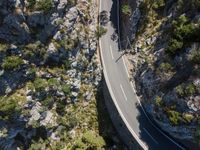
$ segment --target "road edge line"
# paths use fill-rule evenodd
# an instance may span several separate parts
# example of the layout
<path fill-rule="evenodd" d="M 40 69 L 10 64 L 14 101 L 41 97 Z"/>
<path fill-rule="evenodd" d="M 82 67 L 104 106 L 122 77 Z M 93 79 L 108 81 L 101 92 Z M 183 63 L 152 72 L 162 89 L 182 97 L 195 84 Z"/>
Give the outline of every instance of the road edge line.
<path fill-rule="evenodd" d="M 126 126 L 131 133 L 132 135 L 140 146 L 145 150 L 148 150 L 147 146 L 143 143 L 134 131 L 133 131 L 128 122 L 124 116 L 117 102 L 111 87 L 110 82 L 107 75 L 105 64 L 103 57 L 103 55 L 101 49 L 101 40 L 99 40 L 100 53 L 101 53 L 103 67 L 104 77 L 106 81 L 109 91 L 110 94 L 112 99 L 113 100 L 116 107 L 118 111 L 118 112 L 120 115 Z"/>

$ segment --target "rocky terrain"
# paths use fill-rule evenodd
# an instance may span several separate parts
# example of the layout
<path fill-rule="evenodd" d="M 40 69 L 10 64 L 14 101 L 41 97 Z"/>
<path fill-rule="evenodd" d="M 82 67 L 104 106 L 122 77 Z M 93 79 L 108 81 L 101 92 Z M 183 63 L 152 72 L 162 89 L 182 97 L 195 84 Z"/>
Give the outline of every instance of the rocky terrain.
<path fill-rule="evenodd" d="M 176 138 L 180 140 L 189 147 L 192 145 L 198 149 L 200 142 L 200 61 L 200 0 L 194 0 L 189 1 L 183 0 L 135 0 L 137 1 L 125 0 L 122 5 L 122 21 L 123 39 L 127 41 L 127 36 L 131 44 L 128 44 L 128 49 L 130 49 L 129 60 L 133 66 L 131 69 L 132 73 L 138 93 L 141 97 L 142 102 L 149 114 L 151 115 L 161 128 Z"/>
<path fill-rule="evenodd" d="M 97 5 L 95 0 L 1 0 L 0 3 L 0 119 L 0 149 L 6 150 L 25 149 L 41 150 L 52 149 L 100 149 L 104 147 L 111 147 L 114 145 L 107 142 L 108 140 L 118 142 L 115 131 L 113 131 L 112 125 L 105 121 L 107 117 L 104 117 L 104 121 L 99 121 L 100 115 L 98 111 L 97 95 L 97 91 L 100 87 L 101 75 L 101 67 L 98 62 L 96 53 L 98 37 L 97 34 Z M 103 122 L 105 130 L 103 130 L 100 137 L 99 122 Z M 107 114 L 102 115 L 107 116 Z"/>

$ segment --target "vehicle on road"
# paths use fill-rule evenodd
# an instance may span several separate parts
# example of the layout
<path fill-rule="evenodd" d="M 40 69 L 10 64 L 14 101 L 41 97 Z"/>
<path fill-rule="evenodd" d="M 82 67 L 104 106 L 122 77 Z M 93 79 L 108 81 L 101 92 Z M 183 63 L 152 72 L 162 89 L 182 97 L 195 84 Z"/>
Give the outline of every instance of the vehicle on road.
<path fill-rule="evenodd" d="M 114 41 L 117 41 L 118 40 L 118 36 L 116 32 L 115 32 L 111 35 L 111 39 Z"/>
<path fill-rule="evenodd" d="M 99 18 L 100 16 L 100 25 L 104 26 L 109 22 L 108 13 L 107 11 L 103 11 L 101 12 Z"/>

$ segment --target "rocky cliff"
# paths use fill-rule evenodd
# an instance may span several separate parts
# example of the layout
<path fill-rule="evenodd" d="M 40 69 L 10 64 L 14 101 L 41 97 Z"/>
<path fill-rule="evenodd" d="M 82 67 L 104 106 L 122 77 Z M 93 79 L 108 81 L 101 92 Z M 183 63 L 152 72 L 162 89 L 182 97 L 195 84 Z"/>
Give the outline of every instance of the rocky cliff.
<path fill-rule="evenodd" d="M 96 52 L 98 39 L 96 32 L 98 13 L 96 0 L 0 0 L 0 149 L 6 150 L 25 149 L 90 149 L 98 149 L 106 146 L 105 140 L 98 134 L 99 130 L 105 135 L 108 140 L 109 138 L 103 129 L 99 129 L 99 117 L 102 117 L 98 113 L 96 100 L 97 96 L 97 92 L 101 78 L 101 68 L 97 60 L 97 56 Z M 104 114 L 104 123 L 108 132 L 112 135 L 109 130 L 112 128 L 107 122 Z M 116 140 L 116 136 L 112 138 Z M 112 147 L 112 144 L 108 146 Z"/>
<path fill-rule="evenodd" d="M 123 32 L 125 41 L 128 36 L 131 43 L 128 48 L 132 49 L 129 55 L 132 57 L 130 61 L 133 65 L 132 72 L 134 78 L 138 93 L 141 97 L 142 102 L 148 112 L 161 127 L 164 130 L 174 137 L 183 141 L 186 145 L 190 145 L 192 143 L 198 147 L 200 136 L 200 128 L 199 124 L 200 120 L 200 45 L 200 0 L 194 0 L 189 1 L 183 0 L 168 0 L 147 0 L 139 1 L 140 0 L 134 2 L 130 1 L 123 1 L 122 8 L 122 19 L 124 26 L 129 26 L 128 31 Z M 130 11 L 132 13 L 126 13 Z M 133 3 L 135 4 L 133 8 Z"/>

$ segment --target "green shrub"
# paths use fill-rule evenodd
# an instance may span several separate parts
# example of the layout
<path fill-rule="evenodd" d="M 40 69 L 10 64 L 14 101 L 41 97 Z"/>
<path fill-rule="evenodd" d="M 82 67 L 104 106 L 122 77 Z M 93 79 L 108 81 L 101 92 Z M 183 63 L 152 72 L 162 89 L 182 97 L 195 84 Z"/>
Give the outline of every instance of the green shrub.
<path fill-rule="evenodd" d="M 30 67 L 29 69 L 28 67 L 27 74 L 28 75 L 34 77 L 36 76 L 36 68 L 34 67 Z"/>
<path fill-rule="evenodd" d="M 11 98 L 5 97 L 4 98 L 0 98 L 0 118 L 7 120 L 7 119 L 11 119 L 11 117 L 17 113 L 19 113 L 20 110 L 16 100 Z"/>
<path fill-rule="evenodd" d="M 8 45 L 3 43 L 0 43 L 0 53 L 2 51 L 6 51 L 8 49 Z"/>
<path fill-rule="evenodd" d="M 6 57 L 3 61 L 2 66 L 3 69 L 7 70 L 16 69 L 20 67 L 20 65 L 24 64 L 23 63 L 23 59 L 19 58 L 21 57 L 15 56 L 10 56 Z"/>
<path fill-rule="evenodd" d="M 71 61 L 67 59 L 68 60 L 63 60 L 64 68 L 67 70 L 69 70 L 71 66 Z"/>
<path fill-rule="evenodd" d="M 131 5 L 125 4 L 121 6 L 123 7 L 121 9 L 123 14 L 127 15 L 131 15 L 132 10 L 130 6 Z"/>
<path fill-rule="evenodd" d="M 164 7 L 165 5 L 165 0 L 157 0 L 153 2 L 153 7 L 154 9 L 158 9 Z"/>
<path fill-rule="evenodd" d="M 156 106 L 161 107 L 163 104 L 162 98 L 160 96 L 156 96 L 155 101 Z"/>
<path fill-rule="evenodd" d="M 77 126 L 80 120 L 79 121 L 76 115 L 70 115 L 72 116 L 68 117 L 67 126 L 69 130 L 70 130 Z"/>
<path fill-rule="evenodd" d="M 172 70 L 173 68 L 171 64 L 169 63 L 161 63 L 159 67 L 159 70 L 162 72 L 168 72 Z"/>
<path fill-rule="evenodd" d="M 66 94 L 64 95 L 69 95 L 71 93 L 71 89 L 69 85 L 65 84 L 66 85 L 62 85 L 62 91 Z"/>
<path fill-rule="evenodd" d="M 191 23 L 188 18 L 184 15 L 181 15 L 178 19 L 172 22 L 172 36 L 169 42 L 168 46 L 166 50 L 166 52 L 173 55 L 180 51 L 183 47 L 185 45 L 188 43 L 193 42 L 199 42 L 200 40 L 200 22 L 196 23 Z"/>
<path fill-rule="evenodd" d="M 45 79 L 40 78 L 36 78 L 33 83 L 36 90 L 36 91 L 40 91 L 44 90 L 47 86 L 48 85 Z"/>
<path fill-rule="evenodd" d="M 76 4 L 76 0 L 68 0 L 68 4 L 72 6 Z"/>
<path fill-rule="evenodd" d="M 49 96 L 47 97 L 43 100 L 42 99 L 41 104 L 48 108 L 51 108 L 53 103 L 54 102 L 52 97 Z"/>
<path fill-rule="evenodd" d="M 36 3 L 36 0 L 27 0 L 28 4 L 28 8 L 33 9 Z"/>
<path fill-rule="evenodd" d="M 67 104 L 65 100 L 58 100 L 56 104 L 56 112 L 61 115 L 63 115 L 65 113 L 65 109 L 66 105 Z"/>
<path fill-rule="evenodd" d="M 195 85 L 194 85 L 191 83 L 187 85 L 180 85 L 176 87 L 176 91 L 178 95 L 183 97 L 186 96 L 190 96 L 195 94 L 196 93 L 196 89 Z"/>
<path fill-rule="evenodd" d="M 81 149 L 79 150 L 86 149 L 87 149 L 87 145 L 84 143 L 83 142 L 81 139 L 78 139 L 75 143 L 72 149 L 74 150 Z"/>
<path fill-rule="evenodd" d="M 180 123 L 181 117 L 180 113 L 176 111 L 172 110 L 168 110 L 170 111 L 167 111 L 167 114 L 171 124 L 174 125 L 178 125 Z"/>
<path fill-rule="evenodd" d="M 80 150 L 84 149 L 88 149 L 101 150 L 105 145 L 106 144 L 104 140 L 101 136 L 96 135 L 96 133 L 92 131 L 86 131 L 83 135 L 81 139 L 78 139 L 75 143 L 73 147 L 73 150 L 77 150 L 80 149 Z"/>
<path fill-rule="evenodd" d="M 105 34 L 106 34 L 107 30 L 107 29 L 101 26 L 97 26 L 96 35 L 98 38 L 99 38 Z"/>
<path fill-rule="evenodd" d="M 193 84 L 189 84 L 185 89 L 185 92 L 186 96 L 190 96 L 195 94 L 196 90 L 194 85 Z"/>
<path fill-rule="evenodd" d="M 195 117 L 191 114 L 183 114 L 183 121 L 186 123 L 191 123 L 191 122 L 194 118 Z"/>
<path fill-rule="evenodd" d="M 200 49 L 197 50 L 192 54 L 191 61 L 196 64 L 200 64 Z"/>
<path fill-rule="evenodd" d="M 71 50 L 71 49 L 75 48 L 78 42 L 78 40 L 74 40 L 69 38 L 64 38 L 64 39 L 58 42 L 57 44 L 57 48 L 63 47 L 67 50 Z"/>
<path fill-rule="evenodd" d="M 185 95 L 184 91 L 184 87 L 182 85 L 178 85 L 176 88 L 176 91 L 178 95 L 183 97 Z"/>
<path fill-rule="evenodd" d="M 168 46 L 166 50 L 166 52 L 173 55 L 177 53 L 183 46 L 183 42 L 181 41 L 176 40 L 178 39 L 171 39 L 169 42 Z"/>
<path fill-rule="evenodd" d="M 48 81 L 48 86 L 55 87 L 53 86 L 58 87 L 60 85 L 58 80 L 55 78 L 50 78 Z"/>
<path fill-rule="evenodd" d="M 172 24 L 174 30 L 175 30 L 181 27 L 188 22 L 188 18 L 184 15 L 181 15 L 181 17 L 180 15 L 178 19 L 173 21 Z"/>
<path fill-rule="evenodd" d="M 105 144 L 105 142 L 103 138 L 99 136 L 96 136 L 95 133 L 94 133 L 91 131 L 87 131 L 87 132 L 83 134 L 82 140 L 85 144 L 86 142 L 88 146 L 89 145 L 90 148 L 95 149 L 101 149 Z"/>
<path fill-rule="evenodd" d="M 40 0 L 37 2 L 37 6 L 38 10 L 46 12 L 50 11 L 53 6 L 53 1 L 51 0 Z"/>

